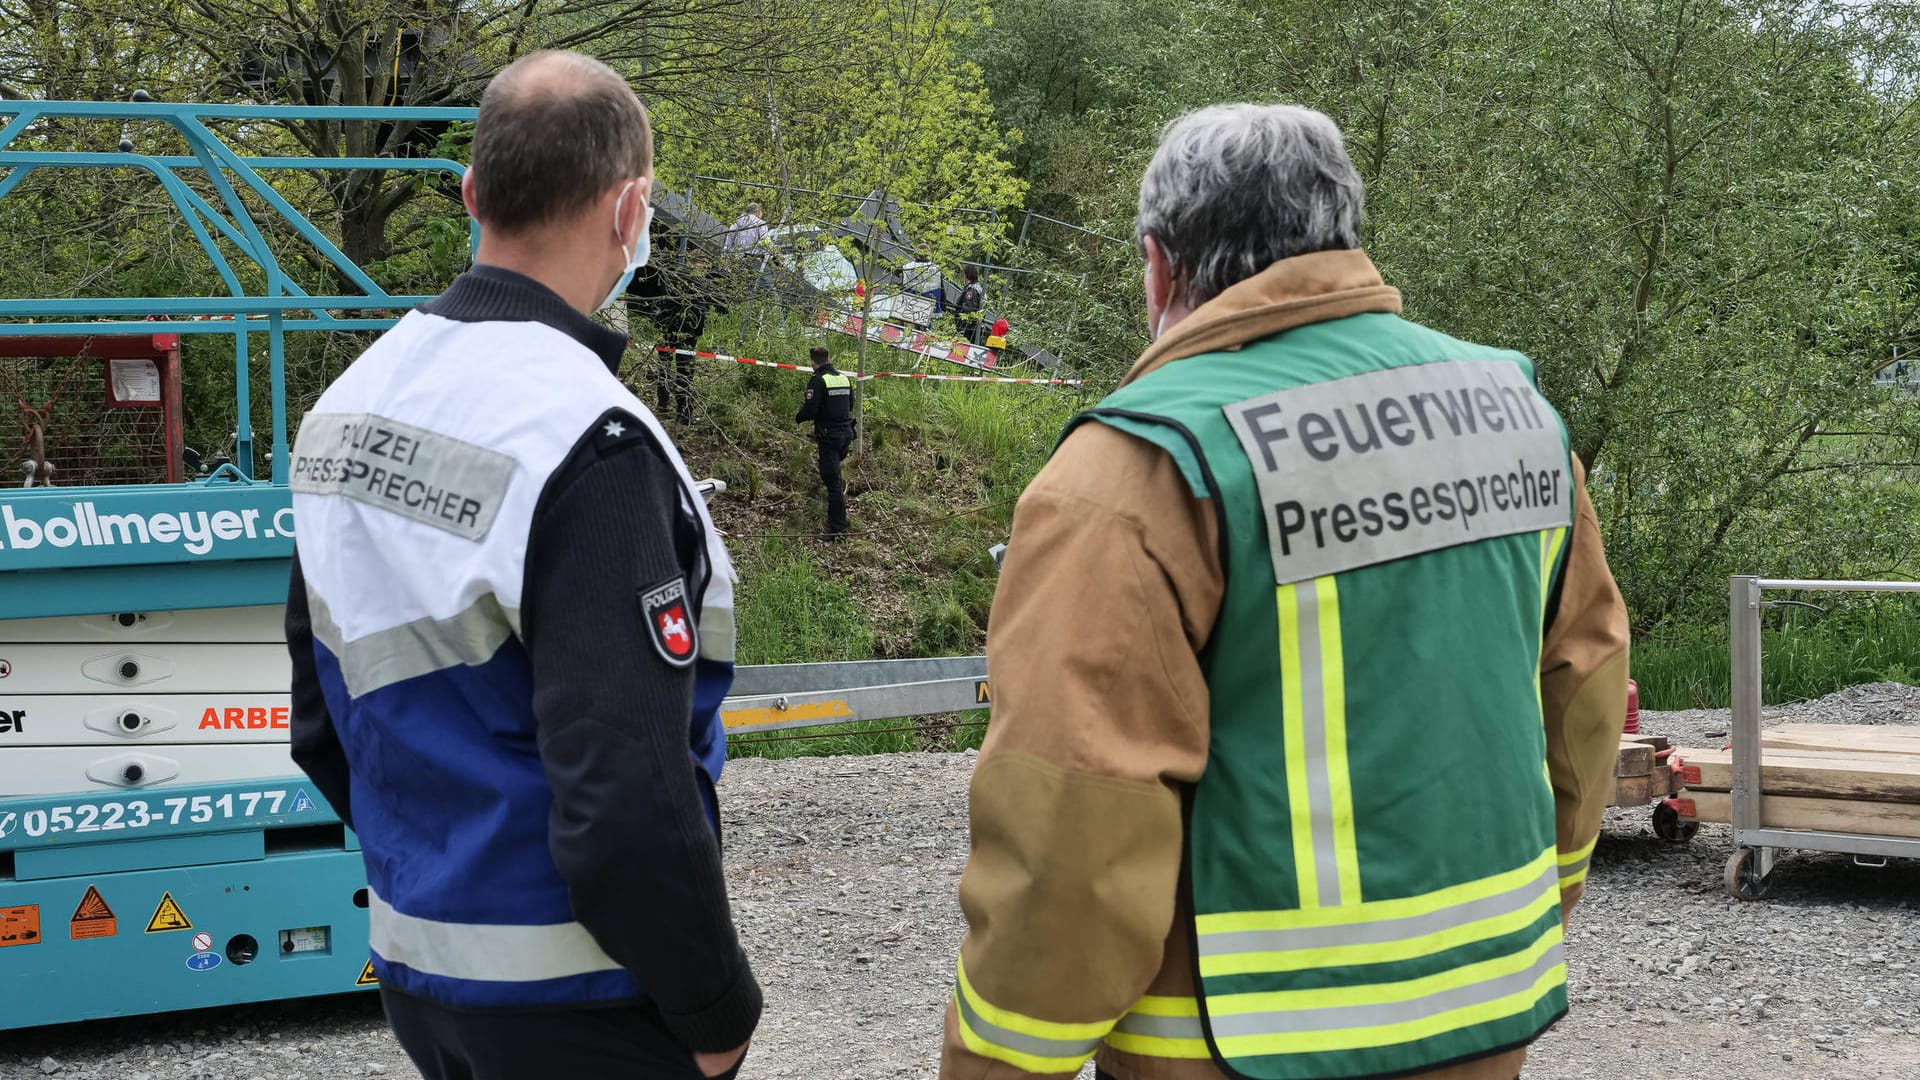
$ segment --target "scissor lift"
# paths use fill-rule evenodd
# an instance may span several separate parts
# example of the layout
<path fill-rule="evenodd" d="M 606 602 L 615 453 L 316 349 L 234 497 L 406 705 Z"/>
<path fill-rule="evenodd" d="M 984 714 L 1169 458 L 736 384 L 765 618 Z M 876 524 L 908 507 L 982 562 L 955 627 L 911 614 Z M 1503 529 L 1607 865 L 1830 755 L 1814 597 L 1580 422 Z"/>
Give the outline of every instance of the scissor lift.
<path fill-rule="evenodd" d="M 286 333 L 381 330 L 428 297 L 386 293 L 262 178 L 272 170 L 394 169 L 462 174 L 459 163 L 438 159 L 263 158 L 238 155 L 213 126 L 293 120 L 442 122 L 474 119 L 471 109 L 265 107 L 0 101 L 0 199 L 35 172 L 112 169 L 144 170 L 168 193 L 231 295 L 213 298 L 0 299 L 0 358 L 46 354 L 33 340 L 80 341 L 83 360 L 179 351 L 171 335 L 220 334 L 232 338 L 237 420 L 231 458 L 184 482 L 0 487 L 0 1030 L 89 1019 L 365 990 L 375 985 L 368 952 L 365 876 L 356 840 L 292 763 L 287 750 L 289 669 L 281 623 L 295 526 L 289 493 L 284 348 Z M 775 730 L 988 707 L 984 657 L 742 669 L 722 716 L 730 732 Z M 185 140 L 188 155 L 29 152 L 7 149 L 30 126 L 47 117 L 169 129 Z M 282 270 L 241 193 L 271 209 L 360 293 L 309 296 Z M 269 472 L 257 476 L 248 391 L 253 342 L 266 338 L 271 404 Z M 235 272 L 215 236 L 251 263 Z M 177 422 L 168 426 L 168 455 L 177 455 Z M 266 283 L 249 294 L 242 278 Z"/>
<path fill-rule="evenodd" d="M 188 481 L 84 487 L 66 483 L 0 489 L 0 828 L 0 1028 L 339 992 L 369 985 L 364 875 L 356 841 L 293 765 L 286 750 L 289 671 L 280 619 L 295 528 L 288 491 L 284 345 L 289 332 L 384 329 L 426 297 L 387 294 L 264 178 L 275 170 L 391 169 L 462 173 L 458 163 L 439 159 L 267 158 L 241 156 L 214 130 L 222 125 L 310 119 L 439 122 L 472 119 L 473 110 L 284 108 L 0 101 L 0 198 L 29 178 L 59 172 L 67 183 L 107 169 L 144 171 L 166 192 L 230 294 L 211 298 L 0 299 L 0 357 L 59 354 L 45 342 L 81 343 L 65 353 L 83 363 L 154 354 L 166 389 L 181 335 L 222 334 L 233 341 L 236 424 L 231 461 Z M 249 205 L 266 207 L 360 291 L 352 295 L 307 296 L 277 261 Z M 185 143 L 187 154 L 42 152 L 10 149 L 44 120 L 124 129 L 128 141 Z M 272 402 L 268 472 L 256 476 L 248 370 L 260 338 L 265 337 Z M 165 426 L 163 480 L 180 475 L 177 414 Z M 47 434 L 69 443 L 86 435 L 59 429 Z M 4 483 L 20 483 L 8 460 Z"/>

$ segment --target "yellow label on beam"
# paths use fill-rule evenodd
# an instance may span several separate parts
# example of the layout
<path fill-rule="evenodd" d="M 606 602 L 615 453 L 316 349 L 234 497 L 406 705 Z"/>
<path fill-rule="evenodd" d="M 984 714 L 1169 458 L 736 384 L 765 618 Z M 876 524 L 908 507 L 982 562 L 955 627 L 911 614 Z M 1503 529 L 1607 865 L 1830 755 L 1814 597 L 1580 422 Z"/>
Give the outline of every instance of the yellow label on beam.
<path fill-rule="evenodd" d="M 991 704 L 990 685 L 988 680 L 983 679 L 976 682 L 976 704 Z"/>
<path fill-rule="evenodd" d="M 858 715 L 843 698 L 828 701 L 801 703 L 782 709 L 768 707 L 722 710 L 723 725 L 727 730 L 792 722 L 836 719 L 857 720 Z"/>

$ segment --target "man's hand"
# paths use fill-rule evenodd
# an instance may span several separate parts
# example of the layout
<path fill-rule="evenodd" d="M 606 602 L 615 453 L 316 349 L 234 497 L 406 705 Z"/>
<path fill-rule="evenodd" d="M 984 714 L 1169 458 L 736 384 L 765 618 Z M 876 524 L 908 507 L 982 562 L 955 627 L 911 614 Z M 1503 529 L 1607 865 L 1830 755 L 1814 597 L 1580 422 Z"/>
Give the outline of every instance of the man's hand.
<path fill-rule="evenodd" d="M 703 1076 L 711 1078 L 723 1076 L 740 1062 L 750 1045 L 750 1041 L 732 1050 L 716 1053 L 694 1053 L 694 1063 Z"/>

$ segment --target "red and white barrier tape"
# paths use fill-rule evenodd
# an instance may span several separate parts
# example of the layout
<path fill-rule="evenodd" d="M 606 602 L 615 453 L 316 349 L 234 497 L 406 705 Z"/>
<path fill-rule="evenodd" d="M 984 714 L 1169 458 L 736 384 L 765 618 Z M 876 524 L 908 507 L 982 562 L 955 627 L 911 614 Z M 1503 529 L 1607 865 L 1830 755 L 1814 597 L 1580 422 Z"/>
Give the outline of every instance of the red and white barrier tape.
<path fill-rule="evenodd" d="M 1063 386 L 1081 386 L 1082 380 L 1034 378 L 1018 378 L 991 376 L 965 376 L 901 372 L 879 372 L 855 377 L 862 381 L 884 378 L 903 378 L 916 380 Z M 657 346 L 652 350 L 658 353 L 690 356 L 703 359 L 800 372 L 811 372 L 811 367 L 735 356 L 703 351 Z"/>

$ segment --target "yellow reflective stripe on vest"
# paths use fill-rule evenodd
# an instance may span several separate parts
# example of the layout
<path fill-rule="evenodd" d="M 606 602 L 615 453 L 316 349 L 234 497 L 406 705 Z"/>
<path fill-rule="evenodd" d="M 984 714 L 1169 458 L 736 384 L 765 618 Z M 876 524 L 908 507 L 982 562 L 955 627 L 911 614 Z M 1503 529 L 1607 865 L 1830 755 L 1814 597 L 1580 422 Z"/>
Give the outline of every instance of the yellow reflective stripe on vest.
<path fill-rule="evenodd" d="M 1157 1058 L 1188 1059 L 1207 1059 L 1212 1057 L 1201 1026 L 1197 999 L 1190 997 L 1150 996 L 1142 998 L 1117 1024 L 1106 1040 L 1107 1045 L 1123 1052 Z"/>
<path fill-rule="evenodd" d="M 1367 903 L 1348 908 L 1203 915 L 1196 920 L 1199 973 L 1204 977 L 1277 972 L 1400 961 L 1430 955 L 1467 944 L 1494 939 L 1522 930 L 1558 905 L 1561 877 L 1551 848 L 1528 864 L 1509 872 L 1416 897 Z M 1337 922 L 1325 917 L 1330 913 L 1349 917 Z"/>
<path fill-rule="evenodd" d="M 1399 1045 L 1483 1024 L 1528 1011 L 1565 981 L 1563 930 L 1557 921 L 1520 952 L 1433 975 L 1397 983 L 1225 995 L 1208 1000 L 1208 1024 L 1220 1053 L 1229 1058 L 1328 1052 Z"/>
<path fill-rule="evenodd" d="M 962 1042 L 974 1053 L 1034 1073 L 1077 1072 L 1112 1028 L 1114 1022 L 1062 1023 L 1041 1020 L 996 1007 L 986 1002 L 971 986 L 962 960 L 958 966 L 955 1000 Z"/>
<path fill-rule="evenodd" d="M 1561 854 L 1558 859 L 1560 887 L 1565 888 L 1585 880 L 1590 864 L 1591 857 L 1597 843 L 1597 833 L 1596 837 L 1574 851 Z"/>
<path fill-rule="evenodd" d="M 1541 544 L 1541 608 L 1543 632 L 1545 623 L 1546 610 L 1550 599 L 1554 571 L 1569 530 L 1564 527 L 1544 531 L 1540 534 Z"/>
<path fill-rule="evenodd" d="M 1315 908 L 1360 904 L 1361 895 L 1346 739 L 1344 670 L 1337 584 L 1333 576 L 1278 587 L 1276 595 L 1282 672 L 1284 733 L 1295 866 L 1302 907 Z"/>
<path fill-rule="evenodd" d="M 1551 595 L 1551 590 L 1555 565 L 1569 533 L 1568 528 L 1558 528 L 1543 531 L 1539 534 L 1541 543 L 1541 581 L 1540 598 L 1541 612 L 1539 658 L 1544 662 L 1544 639 L 1547 631 L 1546 614 Z M 1536 702 L 1544 725 L 1544 704 L 1540 682 L 1537 675 L 1535 680 Z M 1542 764 L 1544 777 L 1550 791 L 1552 788 L 1551 764 L 1543 758 Z"/>

